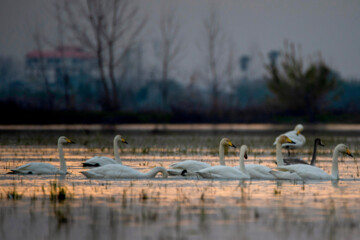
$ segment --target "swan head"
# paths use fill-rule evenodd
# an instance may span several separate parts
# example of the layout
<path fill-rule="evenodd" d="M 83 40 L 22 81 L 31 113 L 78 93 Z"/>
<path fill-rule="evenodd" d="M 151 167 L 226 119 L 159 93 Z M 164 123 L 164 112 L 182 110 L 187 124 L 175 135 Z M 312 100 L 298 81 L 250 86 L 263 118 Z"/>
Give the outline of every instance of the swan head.
<path fill-rule="evenodd" d="M 326 146 L 321 142 L 323 141 L 319 138 L 316 138 L 315 140 L 315 144 L 322 146 Z"/>
<path fill-rule="evenodd" d="M 60 136 L 62 137 L 59 137 L 58 142 L 60 144 L 70 144 L 68 143 L 73 144 L 76 142 L 74 142 L 68 138 L 64 136 Z"/>
<path fill-rule="evenodd" d="M 296 124 L 295 130 L 297 135 L 298 135 L 302 132 L 304 128 L 302 124 L 298 124 L 297 126 Z"/>
<path fill-rule="evenodd" d="M 187 176 L 188 171 L 185 169 L 181 172 L 181 176 Z"/>
<path fill-rule="evenodd" d="M 339 144 L 335 147 L 335 151 L 342 153 L 351 157 L 353 157 L 353 155 L 351 153 L 349 147 L 344 144 Z"/>
<path fill-rule="evenodd" d="M 116 142 L 121 142 L 127 144 L 129 143 L 120 135 L 116 135 L 114 139 Z"/>
<path fill-rule="evenodd" d="M 290 143 L 295 144 L 295 142 L 293 141 L 288 137 L 284 135 L 282 135 L 277 139 L 277 143 L 283 144 L 286 143 Z"/>
<path fill-rule="evenodd" d="M 247 160 L 248 156 L 247 153 L 248 155 L 248 147 L 246 145 L 242 145 L 240 149 L 240 155 L 243 155 L 245 160 L 246 158 Z"/>
<path fill-rule="evenodd" d="M 223 138 L 220 143 L 221 145 L 225 147 L 230 147 L 228 146 L 235 148 L 237 147 L 230 141 L 231 140 L 227 138 Z"/>

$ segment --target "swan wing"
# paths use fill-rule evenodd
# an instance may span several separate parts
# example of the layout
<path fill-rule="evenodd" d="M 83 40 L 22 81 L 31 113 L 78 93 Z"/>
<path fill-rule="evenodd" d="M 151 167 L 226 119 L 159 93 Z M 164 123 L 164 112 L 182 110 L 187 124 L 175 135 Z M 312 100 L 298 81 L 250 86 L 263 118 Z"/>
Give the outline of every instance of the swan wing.
<path fill-rule="evenodd" d="M 98 166 L 102 166 L 110 164 L 119 164 L 119 163 L 112 159 L 108 157 L 102 156 L 96 156 L 87 160 L 83 163 L 83 166 L 91 166 L 95 167 Z"/>
<path fill-rule="evenodd" d="M 294 149 L 302 147 L 306 142 L 306 138 L 301 134 L 297 135 L 296 132 L 297 131 L 292 131 L 286 134 L 285 135 L 291 139 L 296 144 L 290 143 L 286 143 L 282 144 L 282 147 L 287 147 L 291 149 Z"/>
<path fill-rule="evenodd" d="M 211 167 L 211 165 L 207 163 L 199 161 L 191 160 L 184 160 L 186 161 L 178 162 L 174 163 L 169 166 L 170 168 L 175 169 L 179 169 L 184 170 L 186 169 L 189 173 L 193 172 L 193 173 L 205 168 Z"/>
<path fill-rule="evenodd" d="M 289 131 L 285 133 L 280 134 L 275 140 L 273 144 L 274 145 L 276 145 L 276 143 L 278 140 L 280 136 L 284 135 L 288 137 L 292 140 L 290 137 L 291 136 L 296 135 L 296 131 L 294 130 L 290 130 L 292 131 Z"/>
<path fill-rule="evenodd" d="M 291 139 L 291 140 L 296 143 L 286 143 L 282 144 L 282 147 L 287 147 L 292 149 L 297 148 L 299 148 L 303 146 L 306 142 L 306 138 L 301 134 L 297 135 L 297 132 L 294 130 L 292 130 L 278 136 L 275 140 L 273 144 L 275 146 L 278 139 L 281 135 L 284 135 Z"/>
<path fill-rule="evenodd" d="M 119 164 L 110 164 L 103 166 L 83 172 L 80 173 L 84 174 L 86 177 L 91 178 L 136 178 L 143 177 L 142 173 L 132 168 Z"/>
<path fill-rule="evenodd" d="M 320 168 L 314 166 L 301 164 L 297 164 L 295 165 L 291 165 L 279 167 L 278 169 L 282 170 L 284 169 L 289 170 L 296 173 L 298 175 L 303 179 L 316 180 L 328 180 L 332 179 L 332 177 Z"/>
<path fill-rule="evenodd" d="M 11 169 L 12 173 L 19 174 L 35 174 L 40 175 L 45 174 L 43 175 L 50 174 L 55 174 L 60 173 L 58 168 L 50 164 L 46 163 L 33 162 L 21 166 L 15 169 Z"/>
<path fill-rule="evenodd" d="M 305 164 L 309 165 L 309 163 L 299 158 L 284 158 L 283 160 L 285 165 L 301 164 Z"/>
<path fill-rule="evenodd" d="M 248 179 L 251 177 L 250 176 L 233 167 L 227 166 L 214 166 L 208 168 L 202 169 L 196 172 L 196 173 L 202 177 L 207 178 L 214 178 L 233 179 Z"/>
<path fill-rule="evenodd" d="M 303 180 L 296 172 L 286 171 L 279 171 L 274 170 L 270 171 L 270 175 L 271 173 L 276 179 L 291 180 Z"/>
<path fill-rule="evenodd" d="M 270 172 L 272 169 L 268 167 L 262 165 L 256 164 L 247 164 L 245 165 L 246 169 L 250 175 L 251 178 L 254 179 L 275 179 L 275 178 Z"/>

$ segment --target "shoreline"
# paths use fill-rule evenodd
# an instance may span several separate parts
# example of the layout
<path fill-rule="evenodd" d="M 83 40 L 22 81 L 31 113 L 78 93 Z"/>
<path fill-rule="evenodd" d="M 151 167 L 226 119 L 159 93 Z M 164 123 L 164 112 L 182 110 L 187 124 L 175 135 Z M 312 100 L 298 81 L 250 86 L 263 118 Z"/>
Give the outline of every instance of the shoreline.
<path fill-rule="evenodd" d="M 292 130 L 295 124 L 231 124 L 218 123 L 220 124 L 58 124 L 36 125 L 33 124 L 29 125 L 0 125 L 0 130 L 5 131 L 17 130 L 21 131 L 28 130 L 43 131 L 76 130 L 92 131 L 111 130 L 134 131 L 269 131 Z M 304 124 L 305 130 L 308 131 L 360 131 L 360 124 Z"/>

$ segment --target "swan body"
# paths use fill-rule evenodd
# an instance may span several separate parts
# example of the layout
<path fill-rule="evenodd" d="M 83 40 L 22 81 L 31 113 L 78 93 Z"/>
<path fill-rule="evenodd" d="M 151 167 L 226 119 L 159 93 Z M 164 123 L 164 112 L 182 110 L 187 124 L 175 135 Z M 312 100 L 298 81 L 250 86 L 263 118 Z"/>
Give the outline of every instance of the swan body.
<path fill-rule="evenodd" d="M 83 167 L 87 167 L 85 166 L 92 167 L 97 167 L 106 165 L 111 164 L 122 164 L 108 157 L 102 156 L 96 156 L 87 160 L 83 163 Z"/>
<path fill-rule="evenodd" d="M 211 167 L 211 165 L 207 163 L 199 161 L 193 160 L 186 160 L 178 163 L 174 163 L 169 166 L 173 168 L 167 169 L 169 175 L 174 176 L 185 176 L 189 177 L 192 176 L 196 176 L 196 172 L 202 169 L 204 169 L 210 167 Z"/>
<path fill-rule="evenodd" d="M 348 155 L 352 157 L 353 157 L 349 149 L 346 145 L 342 144 L 338 144 L 335 148 L 333 153 L 332 166 L 332 171 L 331 175 L 330 175 L 321 169 L 317 167 L 309 165 L 299 164 L 278 167 L 279 172 L 273 173 L 277 178 L 281 177 L 281 179 L 285 179 L 286 176 L 281 174 L 281 172 L 288 172 L 295 173 L 300 177 L 305 180 L 335 180 L 339 179 L 338 162 L 338 158 L 341 152 L 342 153 Z"/>
<path fill-rule="evenodd" d="M 257 164 L 246 164 L 245 166 L 252 180 L 253 179 L 265 179 L 272 180 L 276 178 L 269 172 L 272 170 L 272 169 L 266 166 L 261 165 Z"/>
<path fill-rule="evenodd" d="M 325 146 L 322 142 L 320 138 L 316 138 L 314 141 L 314 145 L 312 159 L 310 165 L 315 166 L 317 153 L 317 145 L 321 146 Z M 309 165 L 309 163 L 299 158 L 284 158 L 284 161 L 285 165 L 300 164 L 305 164 Z"/>
<path fill-rule="evenodd" d="M 200 170 L 195 173 L 204 178 L 212 178 L 233 179 L 250 179 L 250 176 L 246 170 L 244 166 L 244 158 L 247 158 L 247 151 L 248 149 L 246 145 L 242 145 L 244 146 L 241 146 L 240 151 L 239 168 L 236 168 L 228 166 L 215 166 L 203 169 Z"/>
<path fill-rule="evenodd" d="M 58 140 L 58 147 L 60 163 L 60 169 L 51 164 L 47 163 L 34 162 L 23 165 L 15 169 L 11 170 L 10 174 L 25 174 L 46 175 L 50 175 L 59 174 L 63 175 L 67 174 L 67 169 L 66 164 L 64 158 L 63 148 L 63 144 L 71 143 L 75 143 L 74 142 L 67 138 L 63 136 L 60 136 Z"/>
<path fill-rule="evenodd" d="M 197 171 L 198 172 L 195 173 L 204 178 L 209 178 L 214 179 L 212 178 L 231 179 L 250 179 L 249 175 L 243 172 L 238 169 L 228 166 L 223 166 L 219 165 L 221 166 L 214 166 Z"/>
<path fill-rule="evenodd" d="M 136 170 L 127 166 L 126 166 L 119 164 L 110 164 L 103 166 L 86 171 L 80 172 L 88 178 L 131 178 L 129 179 L 134 178 L 138 179 L 143 178 L 154 178 L 157 174 L 157 173 L 161 172 L 163 176 L 163 178 L 167 178 L 168 174 L 165 168 L 161 167 L 156 167 L 150 170 L 149 172 L 145 173 Z"/>
<path fill-rule="evenodd" d="M 270 173 L 272 169 L 266 166 L 261 165 L 257 164 L 246 164 L 244 166 L 247 172 L 253 180 L 254 179 L 267 179 L 271 180 L 272 179 L 277 179 L 274 175 Z M 284 165 L 283 160 L 282 151 L 281 153 L 282 144 L 286 142 L 290 143 L 293 141 L 286 136 L 282 135 L 277 138 L 276 151 L 276 159 L 278 166 L 280 165 Z M 241 169 L 241 164 L 240 166 L 237 166 L 234 168 Z M 247 148 L 246 146 L 246 150 L 247 152 Z"/>
<path fill-rule="evenodd" d="M 169 166 L 170 168 L 167 172 L 171 175 L 180 175 L 184 169 L 187 171 L 187 174 L 192 175 L 199 170 L 211 167 L 211 165 L 207 163 L 199 161 L 191 160 L 187 160 L 183 161 L 174 163 Z M 236 148 L 236 147 L 228 138 L 224 138 L 220 141 L 219 148 L 219 153 L 220 165 L 225 165 L 224 156 L 224 149 L 230 146 Z"/>
<path fill-rule="evenodd" d="M 270 173 L 271 174 L 277 179 L 284 180 L 303 180 L 296 172 L 286 171 L 281 171 L 271 170 Z"/>
<path fill-rule="evenodd" d="M 303 130 L 303 125 L 301 124 L 297 124 L 299 125 L 296 125 L 295 129 L 291 131 L 289 131 L 281 135 L 284 135 L 291 139 L 294 143 L 295 144 L 290 143 L 286 143 L 282 144 L 282 148 L 291 149 L 296 149 L 300 148 L 306 143 L 306 139 L 301 133 Z M 274 143 L 274 145 L 276 145 L 277 139 L 280 137 L 277 137 Z"/>
<path fill-rule="evenodd" d="M 113 140 L 114 152 L 115 160 L 108 157 L 102 156 L 96 156 L 87 160 L 83 163 L 83 167 L 97 167 L 106 165 L 111 164 L 122 164 L 122 162 L 119 156 L 119 147 L 118 143 L 121 142 L 127 144 L 127 141 L 119 135 L 116 135 Z"/>

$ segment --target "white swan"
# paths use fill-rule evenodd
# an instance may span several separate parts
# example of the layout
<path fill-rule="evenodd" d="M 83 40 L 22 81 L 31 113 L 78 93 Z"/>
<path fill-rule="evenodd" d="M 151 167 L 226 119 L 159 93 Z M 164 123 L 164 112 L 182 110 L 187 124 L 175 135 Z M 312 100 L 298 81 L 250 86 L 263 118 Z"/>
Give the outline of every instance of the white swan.
<path fill-rule="evenodd" d="M 211 165 L 207 163 L 199 161 L 191 160 L 186 160 L 180 162 L 174 163 L 169 166 L 172 169 L 168 169 L 168 173 L 171 175 L 179 175 L 185 171 L 183 170 L 187 170 L 185 172 L 190 175 L 194 174 L 195 172 L 205 168 L 211 167 Z M 230 146 L 236 148 L 236 147 L 228 138 L 224 138 L 220 141 L 219 148 L 219 155 L 220 165 L 225 165 L 224 156 L 224 149 Z"/>
<path fill-rule="evenodd" d="M 148 172 L 146 173 L 140 172 L 130 167 L 119 164 L 110 164 L 103 166 L 86 171 L 80 172 L 88 178 L 137 178 L 135 179 L 144 178 L 154 178 L 158 172 L 162 173 L 163 178 L 167 178 L 168 176 L 167 170 L 163 167 L 156 167 L 152 169 Z"/>
<path fill-rule="evenodd" d="M 246 164 L 245 166 L 246 170 L 252 179 L 276 179 L 276 177 L 271 174 L 272 169 L 266 166 L 261 165 L 257 164 Z M 277 138 L 276 147 L 276 159 L 278 166 L 280 166 L 284 165 L 282 151 L 281 152 L 282 146 L 282 144 L 287 143 L 293 143 L 293 141 L 286 136 L 282 135 Z M 241 169 L 241 166 L 237 166 L 234 168 Z M 247 152 L 247 147 L 245 144 L 246 150 Z"/>
<path fill-rule="evenodd" d="M 272 175 L 273 174 L 277 177 L 282 179 L 286 179 L 284 175 L 281 173 L 285 173 L 290 172 L 297 174 L 300 178 L 305 180 L 309 179 L 316 180 L 335 180 L 339 179 L 338 162 L 338 158 L 340 153 L 342 153 L 350 156 L 353 157 L 349 149 L 346 145 L 342 144 L 338 144 L 335 148 L 333 153 L 332 166 L 332 171 L 331 175 L 330 175 L 321 169 L 317 167 L 309 165 L 299 164 L 285 166 L 281 166 L 277 168 L 280 171 L 272 171 Z"/>
<path fill-rule="evenodd" d="M 23 165 L 15 169 L 13 169 L 8 173 L 11 174 L 34 174 L 38 175 L 53 174 L 60 174 L 64 175 L 67 174 L 67 169 L 66 164 L 64 159 L 63 144 L 71 143 L 75 143 L 63 135 L 58 140 L 58 148 L 60 163 L 60 169 L 59 169 L 53 165 L 46 163 L 34 162 Z"/>
<path fill-rule="evenodd" d="M 316 138 L 314 141 L 313 153 L 311 163 L 310 161 L 310 165 L 315 166 L 317 154 L 317 145 L 321 146 L 325 146 L 322 142 L 320 138 Z M 300 164 L 305 164 L 309 165 L 309 163 L 299 158 L 284 158 L 284 161 L 285 165 Z"/>
<path fill-rule="evenodd" d="M 122 164 L 122 162 L 119 156 L 119 147 L 118 143 L 121 141 L 123 143 L 128 144 L 126 140 L 119 135 L 116 135 L 114 138 L 113 143 L 115 160 L 108 157 L 102 156 L 96 156 L 87 160 L 83 163 L 83 167 L 94 167 L 103 166 L 109 164 Z"/>
<path fill-rule="evenodd" d="M 297 124 L 294 130 L 286 132 L 286 133 L 280 135 L 284 135 L 291 139 L 296 144 L 285 143 L 281 146 L 284 148 L 288 149 L 288 153 L 290 156 L 290 149 L 294 149 L 301 148 L 306 142 L 306 138 L 300 133 L 302 132 L 304 128 L 302 124 Z M 276 145 L 277 137 L 275 141 L 274 140 L 274 145 Z"/>
<path fill-rule="evenodd" d="M 196 174 L 204 178 L 209 178 L 214 179 L 212 178 L 231 179 L 250 179 L 250 175 L 247 172 L 245 168 L 244 162 L 244 158 L 247 158 L 247 146 L 243 145 L 240 149 L 239 169 L 232 167 L 219 165 L 221 166 L 214 166 L 203 169 L 196 171 Z"/>

